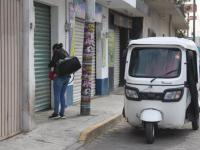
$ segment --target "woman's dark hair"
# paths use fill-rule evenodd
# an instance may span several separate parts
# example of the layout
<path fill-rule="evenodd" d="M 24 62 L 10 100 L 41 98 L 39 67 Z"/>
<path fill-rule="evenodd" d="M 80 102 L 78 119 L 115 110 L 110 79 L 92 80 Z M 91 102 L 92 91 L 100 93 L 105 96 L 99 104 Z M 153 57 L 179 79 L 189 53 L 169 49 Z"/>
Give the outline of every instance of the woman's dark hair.
<path fill-rule="evenodd" d="M 55 44 L 54 44 L 52 48 L 53 50 L 57 49 L 58 45 L 57 43 Z"/>
<path fill-rule="evenodd" d="M 58 49 L 59 49 L 63 48 L 63 44 L 61 43 L 58 44 Z"/>
<path fill-rule="evenodd" d="M 54 44 L 52 48 L 54 49 L 52 50 L 59 49 L 63 48 L 63 44 L 61 43 L 58 43 Z"/>

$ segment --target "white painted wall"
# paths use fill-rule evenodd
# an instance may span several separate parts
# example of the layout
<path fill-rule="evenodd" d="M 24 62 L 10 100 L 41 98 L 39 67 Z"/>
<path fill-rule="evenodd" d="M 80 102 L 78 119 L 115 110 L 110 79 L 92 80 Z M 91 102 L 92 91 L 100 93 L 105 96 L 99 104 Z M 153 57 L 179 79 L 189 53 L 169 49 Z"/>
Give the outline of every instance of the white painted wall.
<path fill-rule="evenodd" d="M 156 36 L 169 36 L 169 17 L 163 17 L 159 15 L 159 14 L 152 10 L 150 10 L 149 16 L 144 16 L 143 31 L 143 37 L 147 37 L 148 35 L 148 28 L 152 29 L 156 34 Z M 174 36 L 175 34 L 175 30 L 171 24 L 171 36 Z"/>
<path fill-rule="evenodd" d="M 171 35 L 173 37 L 175 37 L 176 31 L 176 29 L 174 28 L 172 28 Z"/>
<path fill-rule="evenodd" d="M 102 46 L 101 39 L 97 39 L 97 57 L 96 62 L 97 60 L 96 65 L 97 65 L 96 68 L 97 68 L 96 71 L 96 78 L 99 79 L 103 79 L 108 78 L 108 38 L 106 37 L 106 33 L 108 33 L 108 8 L 104 7 L 103 8 L 103 14 L 104 18 L 102 22 L 102 26 L 101 35 L 99 36 L 102 36 L 97 38 L 104 38 L 105 42 L 105 43 L 104 47 L 105 45 L 106 60 L 106 64 L 104 67 L 102 64 L 102 51 L 103 47 Z"/>
<path fill-rule="evenodd" d="M 22 109 L 22 120 L 21 127 L 23 131 L 28 131 L 34 128 L 33 116 L 34 110 L 33 110 L 35 95 L 35 84 L 34 65 L 34 48 L 33 44 L 34 34 L 34 17 L 33 13 L 34 11 L 33 4 L 33 0 L 23 0 L 23 64 L 25 64 L 23 70 L 23 92 Z M 30 23 L 31 24 L 33 25 L 31 29 L 30 27 Z"/>
<path fill-rule="evenodd" d="M 121 0 L 124 1 L 130 5 L 134 8 L 136 8 L 136 0 Z"/>
<path fill-rule="evenodd" d="M 67 48 L 68 43 L 66 43 L 65 36 L 65 27 L 66 17 L 65 12 L 66 14 L 65 8 L 65 4 L 66 6 L 65 0 L 35 0 L 35 1 L 51 6 L 51 31 L 52 29 L 51 38 L 51 45 L 58 42 L 60 43 L 60 42 L 64 44 L 64 48 Z"/>

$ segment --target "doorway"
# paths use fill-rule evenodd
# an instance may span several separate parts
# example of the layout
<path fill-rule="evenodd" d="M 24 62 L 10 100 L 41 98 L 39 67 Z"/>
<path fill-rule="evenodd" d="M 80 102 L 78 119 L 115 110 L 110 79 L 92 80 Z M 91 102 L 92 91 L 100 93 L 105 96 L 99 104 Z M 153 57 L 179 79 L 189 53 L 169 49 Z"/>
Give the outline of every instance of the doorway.
<path fill-rule="evenodd" d="M 119 86 L 123 86 L 125 83 L 124 77 L 125 67 L 126 60 L 127 48 L 129 41 L 129 29 L 120 27 L 120 77 Z"/>
<path fill-rule="evenodd" d="M 51 100 L 51 82 L 48 78 L 48 74 L 49 70 L 48 65 L 50 61 L 51 57 L 51 16 L 50 14 L 51 10 L 50 6 L 35 2 L 34 1 L 35 13 L 35 22 L 34 43 L 35 53 L 34 57 L 35 75 L 35 111 L 39 111 L 44 110 L 50 108 Z"/>

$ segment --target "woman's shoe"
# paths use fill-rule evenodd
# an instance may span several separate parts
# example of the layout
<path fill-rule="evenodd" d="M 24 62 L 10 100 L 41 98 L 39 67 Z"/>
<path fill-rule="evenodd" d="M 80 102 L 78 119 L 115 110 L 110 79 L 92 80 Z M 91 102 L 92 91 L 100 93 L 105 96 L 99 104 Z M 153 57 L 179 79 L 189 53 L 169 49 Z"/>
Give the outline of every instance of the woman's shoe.
<path fill-rule="evenodd" d="M 59 119 L 61 117 L 57 114 L 53 113 L 50 117 L 49 115 L 49 119 Z"/>
<path fill-rule="evenodd" d="M 60 115 L 61 120 L 62 119 L 66 119 L 66 116 L 64 115 Z"/>

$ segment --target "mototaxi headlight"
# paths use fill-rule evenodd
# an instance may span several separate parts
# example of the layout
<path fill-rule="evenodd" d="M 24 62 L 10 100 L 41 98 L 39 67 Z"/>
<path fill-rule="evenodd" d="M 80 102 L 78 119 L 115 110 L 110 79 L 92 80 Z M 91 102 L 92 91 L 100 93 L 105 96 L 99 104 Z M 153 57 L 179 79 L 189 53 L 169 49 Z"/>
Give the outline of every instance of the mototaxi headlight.
<path fill-rule="evenodd" d="M 172 90 L 166 91 L 164 97 L 164 101 L 177 101 L 181 99 L 183 94 L 183 90 L 182 89 L 178 89 L 176 90 Z"/>
<path fill-rule="evenodd" d="M 137 90 L 129 88 L 126 88 L 125 91 L 126 97 L 133 99 L 136 99 L 134 100 L 139 99 L 138 92 Z"/>

